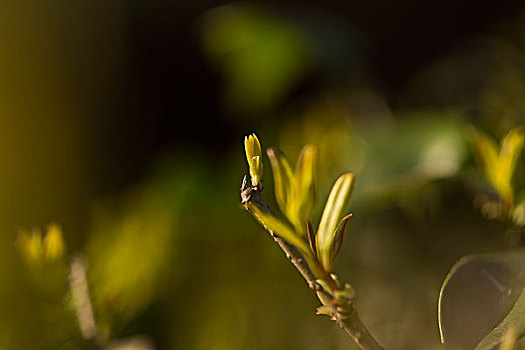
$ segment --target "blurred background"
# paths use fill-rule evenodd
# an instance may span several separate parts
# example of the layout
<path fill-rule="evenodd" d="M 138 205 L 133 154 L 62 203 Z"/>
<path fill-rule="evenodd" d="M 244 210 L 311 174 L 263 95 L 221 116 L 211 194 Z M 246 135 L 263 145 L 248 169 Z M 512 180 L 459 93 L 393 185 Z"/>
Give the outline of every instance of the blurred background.
<path fill-rule="evenodd" d="M 525 218 L 525 170 L 522 154 L 517 163 L 513 184 L 522 215 L 511 225 L 482 205 L 498 198 L 475 159 L 470 135 L 474 126 L 498 141 L 513 128 L 525 124 L 525 6 L 519 1 L 503 0 L 496 3 L 443 1 L 277 1 L 255 2 L 99 0 L 3 1 L 0 21 L 0 349 L 82 349 L 91 347 L 77 321 L 78 310 L 91 302 L 98 340 L 115 349 L 353 349 L 353 344 L 334 323 L 313 313 L 319 302 L 268 235 L 239 204 L 239 186 L 247 170 L 242 143 L 245 135 L 256 131 L 264 148 L 277 145 L 293 162 L 306 142 L 320 146 L 318 217 L 333 181 L 344 171 L 356 171 L 356 186 L 351 207 L 353 215 L 335 269 L 342 280 L 351 282 L 359 297 L 355 307 L 378 340 L 388 349 L 441 349 L 437 321 L 437 303 L 440 286 L 453 263 L 467 253 L 496 251 L 520 244 Z M 265 159 L 265 197 L 275 208 L 269 162 Z M 68 277 L 70 259 L 78 262 L 78 274 Z M 88 301 L 77 296 L 88 290 Z"/>

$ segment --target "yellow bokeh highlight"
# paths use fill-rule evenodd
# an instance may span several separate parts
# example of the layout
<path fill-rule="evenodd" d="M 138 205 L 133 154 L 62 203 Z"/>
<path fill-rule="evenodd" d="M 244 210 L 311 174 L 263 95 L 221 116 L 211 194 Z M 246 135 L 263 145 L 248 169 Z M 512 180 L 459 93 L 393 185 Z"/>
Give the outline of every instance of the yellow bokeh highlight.
<path fill-rule="evenodd" d="M 55 223 L 48 224 L 48 228 L 44 236 L 39 228 L 25 229 L 19 229 L 17 244 L 20 252 L 26 262 L 30 265 L 34 265 L 41 264 L 48 261 L 54 261 L 59 259 L 64 256 L 65 250 L 65 246 L 62 231 L 59 225 Z"/>

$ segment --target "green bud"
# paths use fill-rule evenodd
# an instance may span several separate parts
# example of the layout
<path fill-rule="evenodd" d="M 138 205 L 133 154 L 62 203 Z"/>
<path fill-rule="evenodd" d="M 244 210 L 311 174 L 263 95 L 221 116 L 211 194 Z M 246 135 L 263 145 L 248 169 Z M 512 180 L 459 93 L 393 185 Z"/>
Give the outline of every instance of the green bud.
<path fill-rule="evenodd" d="M 253 133 L 250 135 L 246 136 L 244 141 L 245 151 L 249 168 L 250 175 L 251 179 L 252 187 L 258 187 L 262 185 L 263 166 L 262 161 L 262 155 L 261 146 L 259 141 L 256 135 Z"/>

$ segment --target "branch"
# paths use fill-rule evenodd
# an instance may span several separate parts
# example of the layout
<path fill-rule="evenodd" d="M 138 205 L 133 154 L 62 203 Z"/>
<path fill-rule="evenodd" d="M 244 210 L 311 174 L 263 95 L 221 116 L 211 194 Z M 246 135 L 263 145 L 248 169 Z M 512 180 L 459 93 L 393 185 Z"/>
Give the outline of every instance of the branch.
<path fill-rule="evenodd" d="M 324 290 L 322 286 L 316 282 L 316 278 L 310 267 L 298 249 L 281 238 L 265 225 L 266 230 L 280 247 L 291 262 L 299 272 L 308 284 L 309 288 L 316 292 L 321 302 L 329 308 L 335 322 L 353 339 L 360 349 L 365 350 L 385 350 L 377 342 L 360 319 L 355 309 L 351 306 L 347 309 L 337 307 L 337 302 L 331 294 Z M 260 210 L 274 215 L 261 196 L 262 189 L 255 187 L 248 187 L 246 183 L 246 177 L 245 175 L 241 188 L 241 201 L 247 211 L 250 211 L 248 204 L 255 204 Z"/>

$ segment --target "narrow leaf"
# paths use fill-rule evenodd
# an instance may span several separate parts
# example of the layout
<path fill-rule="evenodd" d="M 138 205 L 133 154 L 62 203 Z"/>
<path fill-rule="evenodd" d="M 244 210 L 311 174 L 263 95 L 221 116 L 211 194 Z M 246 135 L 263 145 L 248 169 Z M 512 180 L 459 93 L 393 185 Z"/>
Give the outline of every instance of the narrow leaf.
<path fill-rule="evenodd" d="M 334 251 L 332 263 L 335 258 L 339 252 L 341 248 L 344 236 L 344 234 L 348 221 L 352 216 L 352 214 L 349 214 L 343 218 L 339 224 L 337 229 L 336 230 Z"/>
<path fill-rule="evenodd" d="M 310 220 L 308 220 L 307 223 L 307 234 L 309 242 L 310 248 L 314 254 L 315 255 L 317 255 L 316 249 L 315 234 L 314 229 L 313 231 L 313 226 Z"/>
<path fill-rule="evenodd" d="M 337 227 L 342 217 L 343 213 L 347 211 L 350 201 L 353 189 L 355 176 L 354 173 L 345 173 L 339 177 L 333 186 L 327 201 L 320 221 L 316 239 L 317 239 L 317 253 L 322 265 L 327 271 L 331 271 L 334 251 L 335 238 L 337 231 Z"/>
<path fill-rule="evenodd" d="M 311 255 L 309 248 L 307 244 L 301 236 L 297 235 L 291 227 L 287 224 L 270 213 L 265 212 L 260 209 L 253 203 L 248 204 L 250 210 L 254 215 L 255 218 L 268 230 L 287 241 L 289 243 L 297 247 L 306 258 L 310 257 Z"/>
<path fill-rule="evenodd" d="M 513 172 L 520 153 L 524 145 L 525 137 L 524 132 L 524 128 L 520 127 L 512 130 L 505 136 L 501 143 L 500 158 L 499 157 L 500 165 L 509 170 Z"/>
<path fill-rule="evenodd" d="M 511 183 L 517 160 L 519 159 L 519 155 L 524 145 L 524 135 L 523 128 L 517 128 L 510 131 L 503 139 L 501 143 L 501 147 L 498 159 L 497 170 L 497 182 L 500 188 L 501 193 L 504 198 L 512 204 L 513 200 L 513 192 Z"/>
<path fill-rule="evenodd" d="M 305 226 L 312 213 L 316 199 L 315 171 L 317 156 L 317 148 L 313 145 L 307 145 L 303 148 L 296 165 L 294 175 L 294 181 L 291 196 L 292 197 L 288 202 L 288 207 L 286 213 L 290 221 L 295 226 L 296 230 L 302 234 L 306 234 Z"/>
<path fill-rule="evenodd" d="M 495 141 L 484 133 L 478 130 L 474 129 L 471 135 L 475 148 L 476 154 L 478 158 L 478 161 L 482 166 L 489 177 L 490 170 L 496 166 L 498 158 L 498 147 Z"/>
<path fill-rule="evenodd" d="M 269 157 L 272 169 L 274 181 L 274 188 L 276 201 L 282 213 L 286 213 L 287 205 L 294 179 L 293 178 L 293 174 L 289 163 L 285 156 L 279 151 L 273 148 L 269 148 L 267 151 L 268 158 Z"/>
<path fill-rule="evenodd" d="M 478 161 L 482 166 L 488 180 L 503 200 L 512 205 L 514 199 L 514 195 L 511 182 L 517 160 L 524 145 L 525 139 L 523 126 L 512 130 L 502 139 L 500 149 L 497 145 L 494 140 L 482 132 L 475 130 L 473 133 L 472 138 L 475 148 Z"/>

